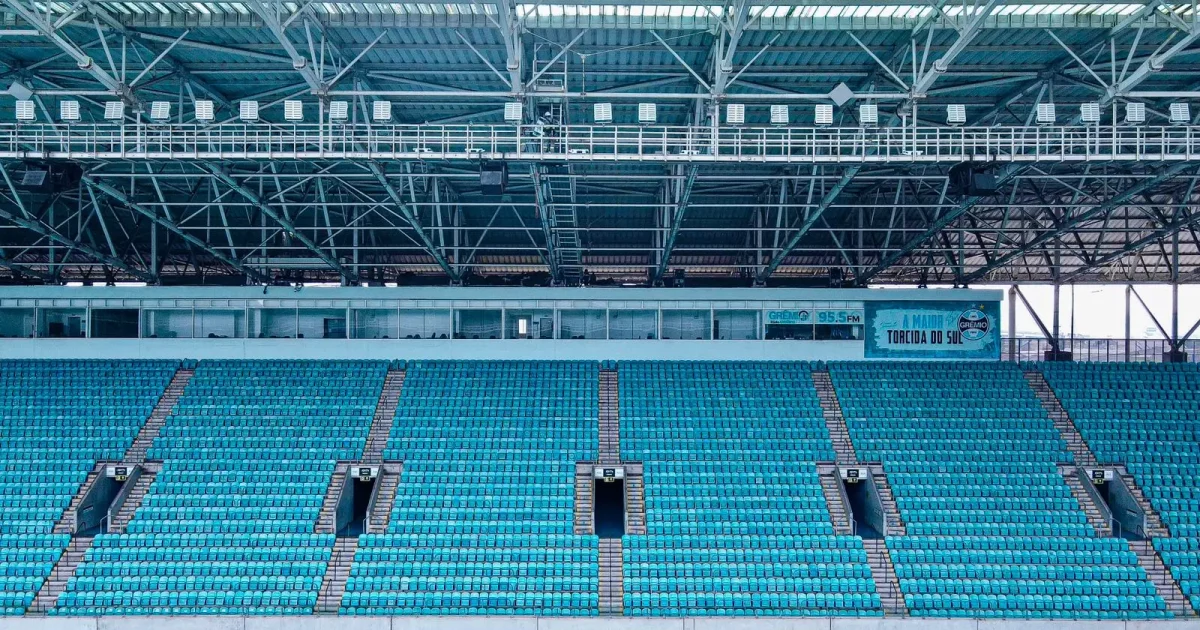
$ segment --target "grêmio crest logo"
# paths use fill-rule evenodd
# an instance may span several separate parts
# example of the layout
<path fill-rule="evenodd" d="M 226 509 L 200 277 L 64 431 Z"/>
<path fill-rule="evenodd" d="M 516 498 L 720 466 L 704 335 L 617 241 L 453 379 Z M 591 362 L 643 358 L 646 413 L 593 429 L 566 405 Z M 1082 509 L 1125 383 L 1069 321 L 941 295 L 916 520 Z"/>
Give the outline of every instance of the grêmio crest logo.
<path fill-rule="evenodd" d="M 964 341 L 978 341 L 984 338 L 990 330 L 990 320 L 981 308 L 972 308 L 965 311 L 958 317 L 958 329 Z"/>

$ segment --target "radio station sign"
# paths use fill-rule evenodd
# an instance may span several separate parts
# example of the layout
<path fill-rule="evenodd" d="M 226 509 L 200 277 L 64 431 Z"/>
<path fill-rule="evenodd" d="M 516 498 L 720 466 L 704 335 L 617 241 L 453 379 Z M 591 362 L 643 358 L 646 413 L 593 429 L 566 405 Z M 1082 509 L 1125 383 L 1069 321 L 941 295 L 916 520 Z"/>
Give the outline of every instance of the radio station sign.
<path fill-rule="evenodd" d="M 766 312 L 766 323 L 780 325 L 831 324 L 861 324 L 863 320 L 863 311 L 858 309 L 799 309 L 795 310 L 770 310 Z"/>
<path fill-rule="evenodd" d="M 879 301 L 864 304 L 868 331 L 865 348 L 865 358 L 952 358 L 999 359 L 1001 346 L 1000 335 L 1000 302 L 963 302 Z"/>

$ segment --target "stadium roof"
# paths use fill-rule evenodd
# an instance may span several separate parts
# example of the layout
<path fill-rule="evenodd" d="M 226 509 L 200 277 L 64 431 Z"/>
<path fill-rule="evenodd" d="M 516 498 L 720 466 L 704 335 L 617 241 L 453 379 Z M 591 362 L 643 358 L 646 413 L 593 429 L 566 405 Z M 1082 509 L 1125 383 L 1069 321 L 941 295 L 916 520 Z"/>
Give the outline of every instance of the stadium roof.
<path fill-rule="evenodd" d="M 1197 191 L 1200 126 L 1177 106 L 1200 95 L 1200 19 L 1191 3 L 796 0 L 703 3 L 669 0 L 557 3 L 186 2 L 0 1 L 0 134 L 0 264 L 14 280 L 32 281 L 264 282 L 280 279 L 421 282 L 669 282 L 680 269 L 690 284 L 803 284 L 841 276 L 846 283 L 1139 282 L 1200 280 Z M 970 161 L 997 180 L 996 195 L 972 195 L 949 182 L 949 170 Z M 503 163 L 508 173 L 502 195 L 481 187 L 480 171 Z M 965 125 L 949 126 L 946 106 L 963 105 Z M 80 103 L 79 121 L 63 123 L 62 102 Z M 106 103 L 125 103 L 119 125 L 104 118 Z M 259 121 L 244 120 L 239 109 L 247 101 L 259 103 Z M 301 121 L 286 119 L 284 101 L 302 101 Z M 1081 119 L 1081 104 L 1098 104 L 1099 122 Z M 375 102 L 392 103 L 390 121 L 376 120 Z M 818 127 L 816 109 L 832 105 L 833 120 Z M 1039 121 L 1037 108 L 1054 103 L 1055 121 Z M 165 121 L 153 117 L 151 103 L 170 104 Z M 597 120 L 596 105 L 611 105 L 612 122 Z M 640 120 L 644 104 L 655 104 L 653 123 Z M 1128 122 L 1143 104 L 1145 123 Z"/>

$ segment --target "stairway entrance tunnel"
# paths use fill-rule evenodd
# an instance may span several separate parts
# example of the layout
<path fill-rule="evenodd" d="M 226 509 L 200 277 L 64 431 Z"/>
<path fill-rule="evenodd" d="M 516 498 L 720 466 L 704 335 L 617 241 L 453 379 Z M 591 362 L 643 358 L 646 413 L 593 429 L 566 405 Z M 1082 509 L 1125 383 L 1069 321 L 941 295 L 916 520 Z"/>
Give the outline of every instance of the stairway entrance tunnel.
<path fill-rule="evenodd" d="M 621 538 L 625 532 L 625 484 L 623 479 L 616 479 L 609 481 L 598 479 L 594 483 L 594 519 L 596 535 L 602 539 L 609 538 Z"/>

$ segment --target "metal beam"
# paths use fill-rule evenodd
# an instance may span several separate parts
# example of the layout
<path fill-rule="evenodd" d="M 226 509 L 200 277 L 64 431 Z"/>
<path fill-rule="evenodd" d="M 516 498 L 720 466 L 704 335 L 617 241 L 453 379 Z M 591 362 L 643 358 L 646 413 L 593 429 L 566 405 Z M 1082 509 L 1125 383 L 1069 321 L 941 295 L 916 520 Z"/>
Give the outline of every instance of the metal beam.
<path fill-rule="evenodd" d="M 847 169 L 840 180 L 834 184 L 833 188 L 822 198 L 817 207 L 812 209 L 804 221 L 784 245 L 782 249 L 774 254 L 767 264 L 757 275 L 755 281 L 758 284 L 764 283 L 782 263 L 814 225 L 842 191 L 853 179 L 861 169 L 860 164 Z"/>
<path fill-rule="evenodd" d="M 313 241 L 302 233 L 285 214 L 277 211 L 257 194 L 241 185 L 219 166 L 212 164 L 203 164 L 204 168 L 210 172 L 218 179 L 249 201 L 262 212 L 284 228 L 285 232 L 289 237 L 294 238 L 334 270 L 346 280 L 356 280 L 338 261 L 327 253 Z"/>
<path fill-rule="evenodd" d="M 658 266 L 655 270 L 653 277 L 654 282 L 660 281 L 666 272 L 669 264 L 669 260 L 689 204 L 690 198 L 698 171 L 698 166 L 692 165 L 682 180 L 675 180 L 667 184 L 676 183 L 677 187 L 675 197 L 675 210 L 670 228 L 665 241 Z"/>
<path fill-rule="evenodd" d="M 1149 179 L 1144 179 L 1125 191 L 1116 195 L 1103 204 L 1094 207 L 1064 222 L 1052 230 L 1042 233 L 1022 246 L 995 259 L 990 263 L 962 278 L 964 282 L 972 282 L 1015 259 L 1022 256 L 1046 243 L 1062 236 L 1081 224 L 1107 214 L 1118 207 L 1126 204 L 1132 199 L 1153 189 L 1157 186 L 1189 168 L 1196 169 L 1194 164 L 1177 164 L 1163 170 L 1160 174 Z"/>
<path fill-rule="evenodd" d="M 239 260 L 223 254 L 204 241 L 184 231 L 181 227 L 171 220 L 160 216 L 153 210 L 135 202 L 122 192 L 107 184 L 90 176 L 85 176 L 82 180 L 85 185 L 110 197 L 119 203 L 143 215 L 156 224 L 175 234 L 188 243 L 204 251 L 223 263 L 244 274 L 253 281 L 262 284 L 270 283 L 270 278 L 251 268 L 244 266 Z"/>
<path fill-rule="evenodd" d="M 405 220 L 414 231 L 419 241 L 428 253 L 450 278 L 452 282 L 459 282 L 462 278 L 451 266 L 445 257 L 437 248 L 425 230 L 419 218 L 405 202 L 400 194 L 388 180 L 382 169 L 374 162 L 368 161 L 366 166 L 379 182 Z"/>
<path fill-rule="evenodd" d="M 957 206 L 937 220 L 927 229 L 901 246 L 897 251 L 890 255 L 883 257 L 881 261 L 870 269 L 858 275 L 855 279 L 856 284 L 862 286 L 877 274 L 890 267 L 902 258 L 915 250 L 955 221 L 972 207 L 984 200 L 984 197 L 967 197 Z M 1024 168 L 1018 165 L 1011 165 L 999 174 L 996 179 L 997 185 L 1002 185 L 1015 177 Z"/>
<path fill-rule="evenodd" d="M 916 80 L 912 88 L 913 97 L 923 97 L 937 79 L 948 70 L 950 65 L 956 58 L 978 34 L 984 22 L 998 4 L 1002 4 L 1003 0 L 987 0 L 966 26 L 959 30 L 959 35 L 951 46 L 940 58 L 933 62 L 932 67 Z"/>
<path fill-rule="evenodd" d="M 138 100 L 130 88 L 95 63 L 93 59 L 57 30 L 54 24 L 38 15 L 35 11 L 25 5 L 19 0 L 2 0 L 5 4 L 29 23 L 44 37 L 49 40 L 57 47 L 75 60 L 77 66 L 87 72 L 114 94 L 135 108 L 139 106 Z"/>
<path fill-rule="evenodd" d="M 327 88 L 323 81 L 311 67 L 309 60 L 302 55 L 288 38 L 285 29 L 273 9 L 279 6 L 273 3 L 268 6 L 260 0 L 250 0 L 245 4 L 262 19 L 267 29 L 271 32 L 292 61 L 292 67 L 296 70 L 315 93 L 323 94 Z"/>
<path fill-rule="evenodd" d="M 138 279 L 147 282 L 155 282 L 156 278 L 153 274 L 130 266 L 124 261 L 96 249 L 81 242 L 62 235 L 42 222 L 20 217 L 0 208 L 0 217 L 21 227 L 36 233 L 54 242 L 79 251 L 100 262 L 116 269 L 121 270 Z"/>
<path fill-rule="evenodd" d="M 1148 77 L 1162 69 L 1167 61 L 1190 46 L 1200 35 L 1200 24 L 1193 24 L 1190 31 L 1181 39 L 1168 49 L 1159 53 L 1152 54 L 1146 59 L 1133 71 L 1115 85 L 1108 88 L 1100 101 L 1102 107 L 1112 102 L 1115 98 L 1125 96 Z"/>
<path fill-rule="evenodd" d="M 552 194 L 549 190 L 549 182 L 542 177 L 542 166 L 537 163 L 530 163 L 530 175 L 533 182 L 536 207 L 542 228 L 546 251 L 546 256 L 552 280 L 556 283 L 561 283 L 562 279 L 561 270 L 558 265 L 558 257 L 555 248 L 551 215 L 553 211 L 552 204 Z"/>
<path fill-rule="evenodd" d="M 1116 251 L 1091 260 L 1081 267 L 1061 276 L 1061 282 L 1069 282 L 1082 275 L 1096 269 L 1117 261 L 1129 255 L 1140 251 L 1147 246 L 1165 238 L 1170 237 L 1186 229 L 1200 224 L 1200 211 L 1183 219 L 1165 225 L 1149 234 L 1125 245 Z"/>

